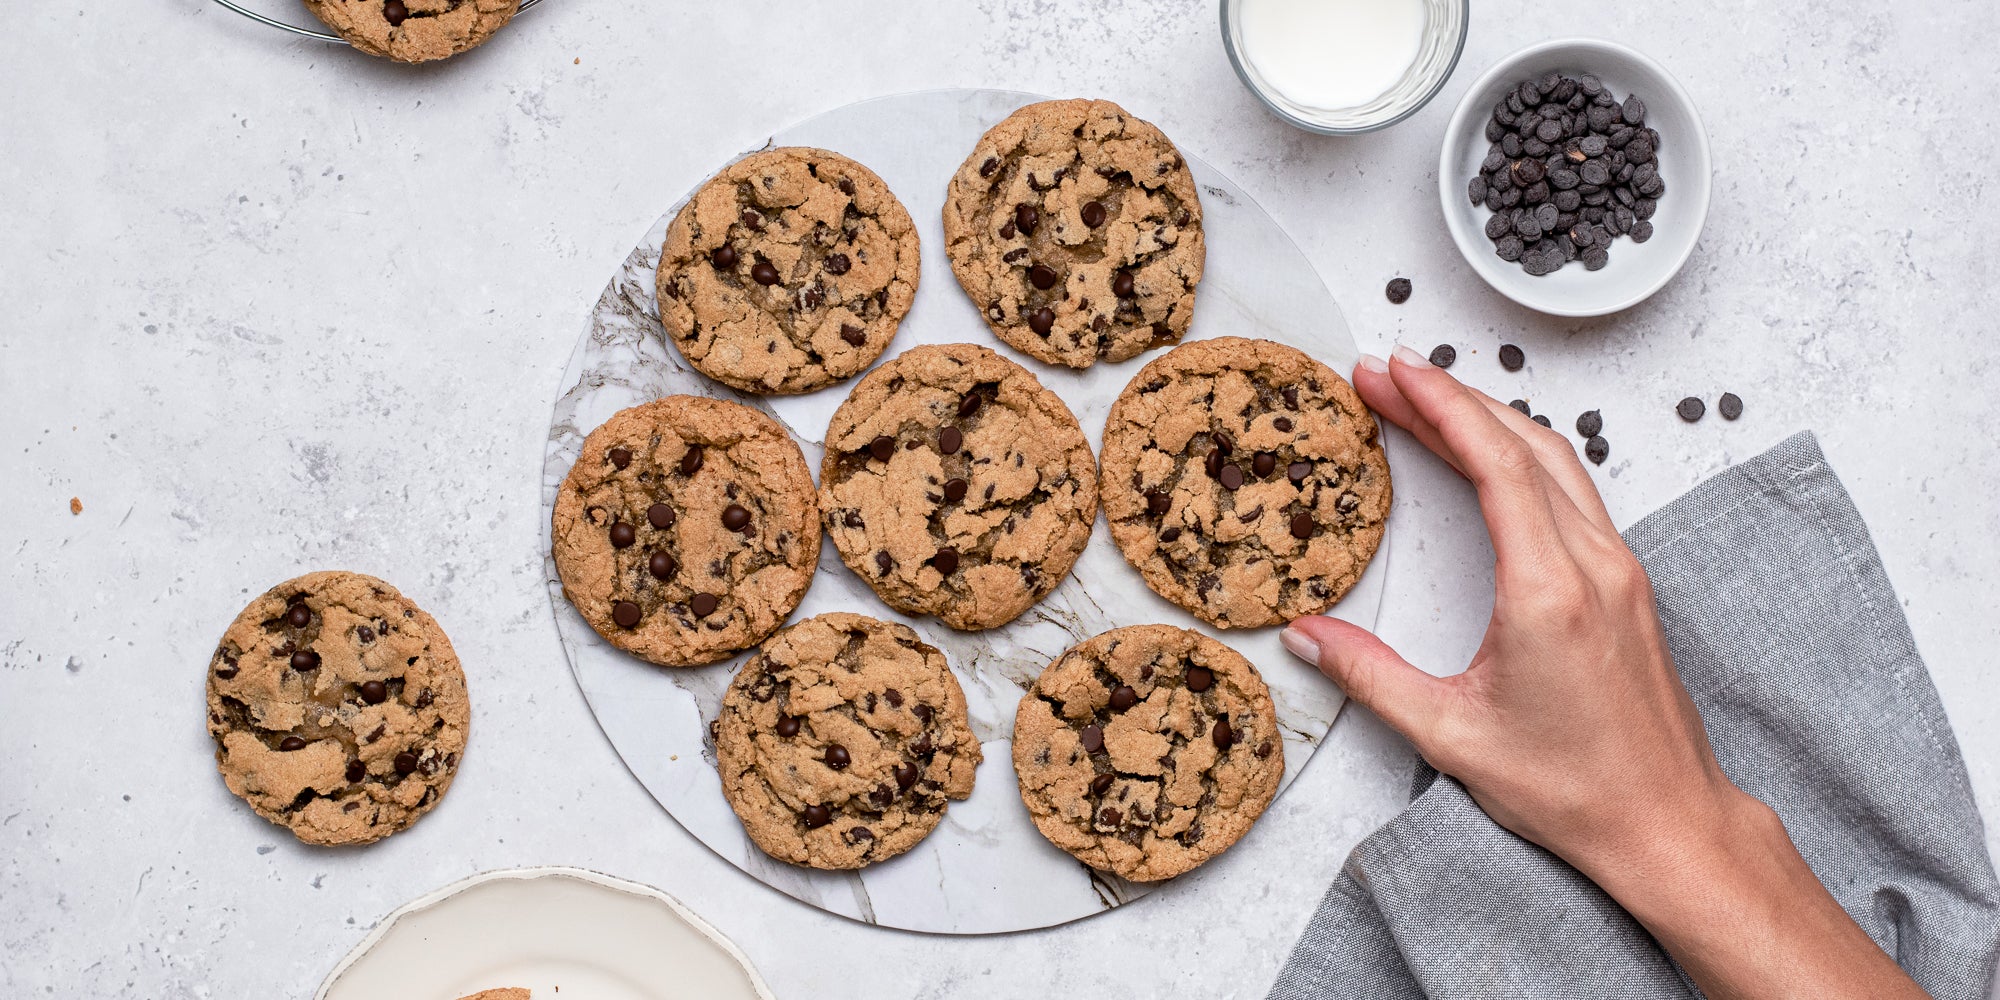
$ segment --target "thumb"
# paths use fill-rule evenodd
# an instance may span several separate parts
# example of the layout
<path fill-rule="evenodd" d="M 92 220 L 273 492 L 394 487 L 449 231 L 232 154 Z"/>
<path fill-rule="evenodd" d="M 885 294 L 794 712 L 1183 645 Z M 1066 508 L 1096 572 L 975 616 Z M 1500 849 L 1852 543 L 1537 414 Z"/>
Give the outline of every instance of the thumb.
<path fill-rule="evenodd" d="M 1280 635 L 1286 650 L 1316 667 L 1343 689 L 1347 696 L 1370 709 L 1424 752 L 1442 704 L 1446 683 L 1412 665 L 1369 631 L 1335 618 L 1319 615 L 1296 618 Z"/>

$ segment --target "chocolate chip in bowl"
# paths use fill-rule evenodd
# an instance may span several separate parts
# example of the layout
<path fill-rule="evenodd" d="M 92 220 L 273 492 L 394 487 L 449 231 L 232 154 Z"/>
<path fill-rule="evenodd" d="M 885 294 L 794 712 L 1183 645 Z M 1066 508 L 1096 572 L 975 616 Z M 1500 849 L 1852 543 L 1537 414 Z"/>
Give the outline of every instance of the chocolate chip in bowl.
<path fill-rule="evenodd" d="M 1705 134 L 1687 92 L 1656 63 L 1631 49 L 1603 40 L 1569 39 L 1534 45 L 1498 62 L 1468 90 L 1446 131 L 1439 162 L 1441 206 L 1454 240 L 1474 270 L 1499 292 L 1529 308 L 1563 317 L 1604 315 L 1630 307 L 1662 288 L 1692 254 L 1706 217 L 1710 194 L 1710 158 Z"/>

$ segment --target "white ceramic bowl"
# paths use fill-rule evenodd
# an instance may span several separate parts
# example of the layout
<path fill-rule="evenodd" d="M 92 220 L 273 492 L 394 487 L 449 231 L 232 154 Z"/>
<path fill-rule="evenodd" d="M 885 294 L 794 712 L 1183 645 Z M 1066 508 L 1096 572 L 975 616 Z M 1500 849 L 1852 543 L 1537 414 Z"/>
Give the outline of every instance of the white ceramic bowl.
<path fill-rule="evenodd" d="M 1658 291 L 1682 268 L 1698 241 L 1710 204 L 1711 162 L 1708 141 L 1690 96 L 1657 62 L 1627 47 L 1598 39 L 1560 39 L 1532 45 L 1498 62 L 1469 88 L 1451 119 L 1440 155 L 1439 175 L 1442 212 L 1455 242 L 1473 269 L 1493 288 L 1522 305 L 1549 314 L 1580 317 L 1604 315 L 1629 308 Z M 1621 101 L 1635 91 L 1646 105 L 1646 124 L 1660 132 L 1659 173 L 1666 186 L 1653 218 L 1654 236 L 1644 245 L 1622 236 L 1611 244 L 1609 264 L 1591 273 L 1575 260 L 1552 274 L 1538 277 L 1527 274 L 1518 263 L 1501 260 L 1483 229 L 1492 212 L 1468 201 L 1468 185 L 1491 147 L 1484 130 L 1496 103 L 1520 83 L 1552 70 L 1571 76 L 1594 74 Z"/>

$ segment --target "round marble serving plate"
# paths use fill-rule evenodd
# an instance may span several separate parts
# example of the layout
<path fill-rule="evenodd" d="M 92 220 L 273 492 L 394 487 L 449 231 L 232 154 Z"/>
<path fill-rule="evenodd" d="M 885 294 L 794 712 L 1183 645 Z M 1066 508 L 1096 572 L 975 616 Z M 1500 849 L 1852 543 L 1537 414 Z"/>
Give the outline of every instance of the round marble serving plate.
<path fill-rule="evenodd" d="M 504 987 L 528 988 L 535 998 L 573 997 L 577 1000 L 662 1000 L 696 995 L 709 1000 L 771 1000 L 771 995 L 739 949 L 672 897 L 654 888 L 581 869 L 544 867 L 484 872 L 409 902 L 389 915 L 333 970 L 315 994 L 315 1000 L 455 1000 L 480 991 Z"/>
<path fill-rule="evenodd" d="M 1282 651 L 1276 629 L 1216 631 L 1151 592 L 1118 551 L 1101 517 L 1070 578 L 1014 624 L 970 634 L 888 609 L 824 544 L 817 575 L 794 620 L 835 609 L 906 623 L 946 654 L 965 691 L 985 756 L 971 798 L 952 805 L 941 826 L 909 853 L 857 872 L 835 873 L 796 867 L 768 858 L 749 841 L 722 794 L 708 733 L 727 685 L 745 656 L 694 670 L 655 667 L 616 650 L 595 634 L 564 599 L 552 559 L 544 566 L 561 641 L 593 713 L 631 771 L 676 820 L 717 853 L 761 881 L 816 907 L 868 923 L 927 932 L 991 933 L 1046 927 L 1099 913 L 1141 897 L 1153 888 L 1096 873 L 1048 843 L 1034 827 L 1018 794 L 1010 748 L 1015 706 L 1041 669 L 1070 645 L 1115 626 L 1159 622 L 1205 629 L 1253 660 L 1270 684 L 1284 733 L 1288 785 L 1336 719 L 1344 698 L 1332 684 Z M 833 110 L 772 135 L 768 145 L 812 145 L 840 152 L 872 167 L 907 206 L 922 233 L 923 272 L 916 301 L 884 358 L 921 343 L 970 342 L 988 346 L 1028 367 L 1076 413 L 1095 450 L 1112 400 L 1155 353 L 1079 372 L 1043 365 L 998 343 L 961 292 L 944 257 L 941 212 L 947 181 L 986 129 L 1036 96 L 1001 91 L 949 90 L 882 97 Z M 650 229 L 602 293 L 570 361 L 554 413 L 544 466 L 544 523 L 586 433 L 621 409 L 676 392 L 722 397 L 767 411 L 787 427 L 817 475 L 825 429 L 853 382 L 803 396 L 759 397 L 738 393 L 695 373 L 665 341 L 656 310 L 654 272 L 671 211 Z M 1338 307 L 1310 264 L 1278 224 L 1223 175 L 1189 155 L 1202 200 L 1209 257 L 1189 337 L 1240 335 L 1291 343 L 1346 374 L 1359 355 Z M 1381 596 L 1386 547 L 1334 613 L 1372 627 Z"/>

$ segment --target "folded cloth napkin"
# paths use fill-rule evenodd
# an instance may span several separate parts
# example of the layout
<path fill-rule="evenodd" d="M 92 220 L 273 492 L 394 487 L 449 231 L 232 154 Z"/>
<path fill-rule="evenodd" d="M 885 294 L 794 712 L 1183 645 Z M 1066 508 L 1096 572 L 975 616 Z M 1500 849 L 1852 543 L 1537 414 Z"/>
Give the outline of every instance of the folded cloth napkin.
<path fill-rule="evenodd" d="M 1699 486 L 1634 526 L 1624 537 L 1651 576 L 1672 656 L 1699 709 L 1723 769 L 1738 785 L 1775 808 L 1806 861 L 1849 914 L 1938 1000 L 1988 998 L 2000 949 L 2000 894 L 1961 754 L 1864 523 L 1810 433 L 1803 433 Z M 1411 807 L 1357 845 L 1311 919 L 1270 993 L 1272 1000 L 1497 997 L 1693 997 L 1701 994 L 1643 929 L 1613 901 L 1563 861 L 1493 824 L 1459 784 L 1419 763 Z"/>

